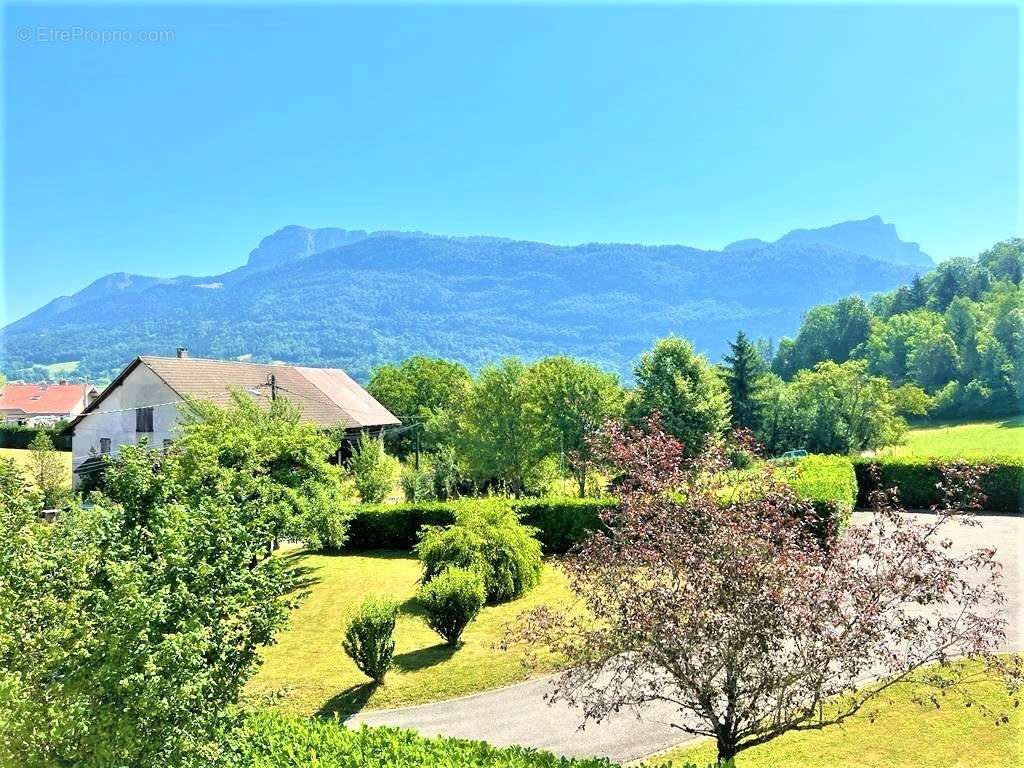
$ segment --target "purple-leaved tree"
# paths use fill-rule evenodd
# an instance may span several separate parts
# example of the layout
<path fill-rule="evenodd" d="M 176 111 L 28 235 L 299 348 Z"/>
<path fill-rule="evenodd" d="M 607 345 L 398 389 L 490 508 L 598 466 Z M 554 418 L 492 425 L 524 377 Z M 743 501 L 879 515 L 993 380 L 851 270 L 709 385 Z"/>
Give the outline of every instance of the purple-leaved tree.
<path fill-rule="evenodd" d="M 753 483 L 756 493 L 723 494 L 725 456 L 719 447 L 687 460 L 681 444 L 661 430 L 656 416 L 644 431 L 610 422 L 601 434 L 601 452 L 615 470 L 620 508 L 606 520 L 608 531 L 590 535 L 564 563 L 581 611 L 545 606 L 528 613 L 507 640 L 561 652 L 573 666 L 558 681 L 552 697 L 580 706 L 587 720 L 599 720 L 614 712 L 649 702 L 668 702 L 679 712 L 674 725 L 690 733 L 715 738 L 720 762 L 788 732 L 820 729 L 843 722 L 898 685 L 914 682 L 937 704 L 942 689 L 956 689 L 969 698 L 968 676 L 978 674 L 977 667 L 953 663 L 962 655 L 984 660 L 985 673 L 997 672 L 1014 692 L 1021 680 L 1020 662 L 993 654 L 1005 633 L 999 567 L 992 548 L 957 555 L 945 532 L 952 523 L 972 524 L 982 469 L 954 464 L 945 475 L 946 503 L 929 515 L 910 515 L 898 509 L 890 493 L 876 493 L 870 518 L 823 542 L 809 531 L 814 509 L 766 467 Z"/>

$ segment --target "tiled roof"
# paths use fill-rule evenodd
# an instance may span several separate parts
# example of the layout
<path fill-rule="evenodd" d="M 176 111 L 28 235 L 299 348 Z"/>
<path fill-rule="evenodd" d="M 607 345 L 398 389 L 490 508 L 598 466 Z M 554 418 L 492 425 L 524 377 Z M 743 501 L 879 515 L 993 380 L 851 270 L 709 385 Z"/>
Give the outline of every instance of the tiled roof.
<path fill-rule="evenodd" d="M 0 409 L 21 411 L 28 415 L 37 414 L 69 414 L 80 405 L 90 389 L 90 385 L 69 383 L 57 384 L 8 383 L 0 394 Z"/>
<path fill-rule="evenodd" d="M 270 401 L 269 375 L 274 375 L 279 395 L 298 405 L 302 410 L 303 418 L 324 427 L 343 426 L 350 429 L 368 428 L 400 424 L 399 420 L 340 369 L 301 368 L 287 365 L 267 365 L 187 357 L 177 358 L 142 356 L 136 362 L 148 367 L 181 397 L 190 396 L 228 406 L 232 390 L 248 391 Z M 104 395 L 118 385 L 123 378 L 123 373 L 105 390 Z M 101 394 L 92 409 L 104 398 Z"/>

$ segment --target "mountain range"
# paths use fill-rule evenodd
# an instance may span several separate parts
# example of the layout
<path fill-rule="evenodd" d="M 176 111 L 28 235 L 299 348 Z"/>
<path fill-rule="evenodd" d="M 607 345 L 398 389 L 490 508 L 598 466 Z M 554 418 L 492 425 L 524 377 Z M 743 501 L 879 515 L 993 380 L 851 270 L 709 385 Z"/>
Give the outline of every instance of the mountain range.
<path fill-rule="evenodd" d="M 716 359 L 737 330 L 773 338 L 794 333 L 807 308 L 851 294 L 869 295 L 896 287 L 934 264 L 915 244 L 900 240 L 894 227 L 877 217 L 816 229 L 793 230 L 775 242 L 745 239 L 715 251 L 677 245 L 591 244 L 564 246 L 494 237 L 451 237 L 422 233 L 288 226 L 262 239 L 243 266 L 221 275 L 161 278 L 125 273 L 108 274 L 71 296 L 60 297 L 4 328 L 0 368 L 10 378 L 38 378 L 49 374 L 106 381 L 137 354 L 171 354 L 183 345 L 196 355 L 229 359 L 340 366 L 364 381 L 373 366 L 419 353 L 458 359 L 473 368 L 510 354 L 530 358 L 561 352 L 587 358 L 628 378 L 634 359 L 656 339 L 673 332 Z"/>

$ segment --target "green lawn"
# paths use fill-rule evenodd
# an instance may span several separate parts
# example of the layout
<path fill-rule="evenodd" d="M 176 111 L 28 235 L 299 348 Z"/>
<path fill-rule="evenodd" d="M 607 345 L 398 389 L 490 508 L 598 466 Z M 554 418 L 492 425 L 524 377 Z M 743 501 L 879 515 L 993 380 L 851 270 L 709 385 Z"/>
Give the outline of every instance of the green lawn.
<path fill-rule="evenodd" d="M 951 695 L 939 709 L 921 707 L 913 701 L 911 688 L 904 688 L 892 695 L 891 702 L 880 702 L 875 706 L 876 720 L 871 724 L 867 711 L 848 721 L 846 725 L 813 732 L 787 734 L 767 744 L 742 752 L 736 760 L 737 768 L 889 768 L 1005 768 L 1024 764 L 1024 713 L 1014 708 L 1012 698 L 1003 686 L 990 680 L 981 680 L 973 684 L 974 695 L 994 710 L 1009 712 L 1009 724 L 996 727 L 991 717 L 983 718 L 977 708 L 965 708 L 962 700 Z M 716 756 L 713 741 L 704 741 L 650 758 L 643 765 L 661 766 L 668 761 L 680 766 L 689 761 L 701 766 L 713 763 Z"/>
<path fill-rule="evenodd" d="M 520 652 L 496 649 L 509 623 L 528 607 L 569 599 L 564 575 L 554 566 L 547 563 L 540 585 L 519 601 L 485 609 L 464 633 L 462 646 L 453 652 L 426 625 L 413 598 L 420 573 L 419 562 L 407 552 L 381 552 L 335 555 L 305 555 L 301 550 L 285 556 L 302 570 L 311 592 L 302 605 L 293 611 L 289 627 L 279 636 L 279 642 L 264 652 L 265 664 L 246 688 L 248 697 L 272 696 L 281 706 L 293 712 L 305 714 L 337 712 L 343 716 L 365 708 L 388 708 L 446 699 L 522 681 L 527 675 Z M 389 673 L 384 686 L 374 689 L 340 648 L 348 613 L 368 594 L 387 595 L 403 602 L 396 628 L 395 668 Z M 554 659 L 543 659 L 544 669 L 554 668 Z"/>
<path fill-rule="evenodd" d="M 905 445 L 892 446 L 881 451 L 881 455 L 950 457 L 965 456 L 1024 455 L 1024 417 L 995 421 L 963 423 L 913 429 L 909 431 Z"/>
<path fill-rule="evenodd" d="M 21 467 L 23 472 L 28 472 L 30 468 L 31 451 L 23 449 L 0 448 L 0 456 L 13 459 Z M 70 487 L 71 480 L 71 460 L 72 454 L 69 452 L 60 452 L 59 454 L 66 464 L 67 473 L 67 482 Z"/>

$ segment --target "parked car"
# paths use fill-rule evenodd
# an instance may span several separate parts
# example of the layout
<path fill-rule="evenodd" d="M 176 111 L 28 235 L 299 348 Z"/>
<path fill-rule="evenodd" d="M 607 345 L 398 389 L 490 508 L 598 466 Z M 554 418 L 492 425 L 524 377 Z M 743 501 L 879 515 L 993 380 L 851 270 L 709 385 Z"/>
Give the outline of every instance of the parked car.
<path fill-rule="evenodd" d="M 770 460 L 773 463 L 792 463 L 808 456 L 808 452 L 804 449 L 794 449 L 785 452 L 781 455 Z"/>

